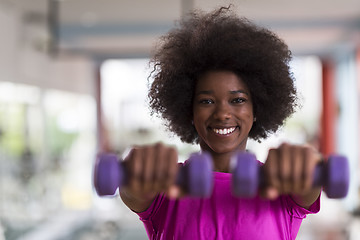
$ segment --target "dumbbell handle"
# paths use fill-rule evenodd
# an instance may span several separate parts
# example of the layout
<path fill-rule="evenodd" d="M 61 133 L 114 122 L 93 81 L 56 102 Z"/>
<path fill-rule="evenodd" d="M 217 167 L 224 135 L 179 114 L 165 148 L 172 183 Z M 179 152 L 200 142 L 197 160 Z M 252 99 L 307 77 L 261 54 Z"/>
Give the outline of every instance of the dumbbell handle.
<path fill-rule="evenodd" d="M 319 187 L 323 186 L 327 184 L 327 182 L 326 180 L 328 176 L 327 177 L 326 167 L 327 167 L 325 163 L 323 161 L 315 166 L 312 185 L 314 187 Z"/>
<path fill-rule="evenodd" d="M 326 160 L 316 166 L 314 174 L 313 186 L 323 186 L 325 192 L 329 198 L 345 198 L 348 192 L 350 179 L 349 174 L 349 164 L 347 159 L 345 156 L 337 155 L 332 155 Z"/>

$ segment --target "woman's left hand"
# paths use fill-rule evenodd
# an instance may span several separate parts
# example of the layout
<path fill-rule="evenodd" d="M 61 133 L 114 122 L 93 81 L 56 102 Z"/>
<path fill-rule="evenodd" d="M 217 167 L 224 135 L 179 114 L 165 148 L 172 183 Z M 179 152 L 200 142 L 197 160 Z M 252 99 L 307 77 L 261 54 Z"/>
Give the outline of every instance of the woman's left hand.
<path fill-rule="evenodd" d="M 265 187 L 261 191 L 262 196 L 268 199 L 274 199 L 283 194 L 290 194 L 296 202 L 305 207 L 312 204 L 320 194 L 321 188 L 314 188 L 312 185 L 315 167 L 318 164 L 323 160 L 321 154 L 309 145 L 293 145 L 285 143 L 278 148 L 269 150 L 268 156 L 263 168 L 265 176 Z"/>

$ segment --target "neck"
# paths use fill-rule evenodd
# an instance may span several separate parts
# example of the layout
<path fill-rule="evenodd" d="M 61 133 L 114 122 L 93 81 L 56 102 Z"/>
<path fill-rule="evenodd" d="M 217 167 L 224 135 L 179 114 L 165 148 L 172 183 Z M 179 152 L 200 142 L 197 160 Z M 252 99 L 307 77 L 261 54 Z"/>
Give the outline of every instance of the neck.
<path fill-rule="evenodd" d="M 210 148 L 205 144 L 204 143 L 200 143 L 200 148 L 201 146 L 202 151 L 205 151 L 211 154 L 214 168 L 213 170 L 217 172 L 223 172 L 228 173 L 231 171 L 230 164 L 231 159 L 235 151 L 224 152 L 218 153 L 220 152 L 216 152 Z M 246 147 L 244 146 L 240 147 L 236 150 L 241 150 L 245 151 Z"/>
<path fill-rule="evenodd" d="M 220 172 L 224 172 L 229 173 L 231 169 L 230 168 L 230 161 L 233 154 L 232 152 L 228 153 L 223 153 L 219 154 L 214 152 L 211 152 L 211 153 L 213 160 L 214 167 L 214 171 Z"/>

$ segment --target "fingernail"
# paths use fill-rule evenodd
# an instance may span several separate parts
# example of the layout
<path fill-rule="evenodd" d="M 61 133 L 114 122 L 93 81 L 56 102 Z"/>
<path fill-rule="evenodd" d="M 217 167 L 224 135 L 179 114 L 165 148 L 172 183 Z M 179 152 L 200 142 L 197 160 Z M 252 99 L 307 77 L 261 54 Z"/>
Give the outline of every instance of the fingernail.
<path fill-rule="evenodd" d="M 277 198 L 278 196 L 278 191 L 274 188 L 269 188 L 267 191 L 267 197 L 272 200 Z"/>
<path fill-rule="evenodd" d="M 169 198 L 176 199 L 179 195 L 180 191 L 178 187 L 174 186 L 172 188 L 171 186 L 168 192 L 168 194 Z"/>

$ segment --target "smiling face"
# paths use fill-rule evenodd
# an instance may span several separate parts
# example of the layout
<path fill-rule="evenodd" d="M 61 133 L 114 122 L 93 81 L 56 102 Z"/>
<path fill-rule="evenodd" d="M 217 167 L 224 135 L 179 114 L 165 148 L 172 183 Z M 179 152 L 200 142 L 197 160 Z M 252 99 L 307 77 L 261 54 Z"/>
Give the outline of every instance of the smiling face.
<path fill-rule="evenodd" d="M 193 107 L 193 118 L 194 124 L 199 136 L 201 148 L 214 154 L 222 154 L 231 153 L 237 150 L 245 150 L 248 136 L 254 121 L 253 110 L 253 106 L 249 90 L 241 78 L 232 72 L 228 71 L 209 71 L 199 78 L 196 86 Z"/>

